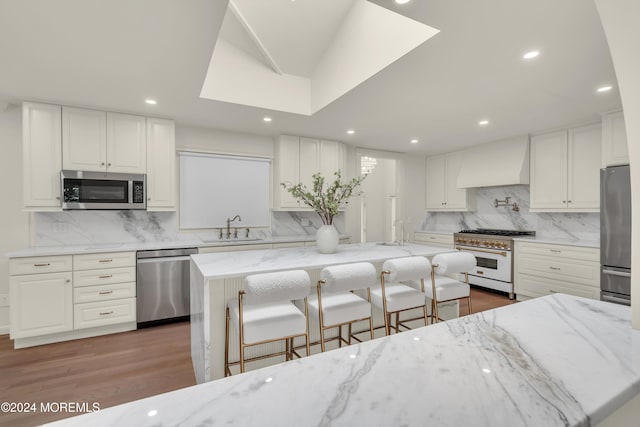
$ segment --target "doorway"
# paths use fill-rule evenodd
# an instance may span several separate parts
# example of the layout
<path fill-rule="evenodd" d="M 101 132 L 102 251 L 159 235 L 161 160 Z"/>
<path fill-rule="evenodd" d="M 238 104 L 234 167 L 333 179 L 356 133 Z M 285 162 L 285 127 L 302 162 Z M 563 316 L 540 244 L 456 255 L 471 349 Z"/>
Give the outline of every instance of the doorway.
<path fill-rule="evenodd" d="M 360 222 L 361 242 L 390 242 L 396 240 L 396 230 L 397 218 L 402 218 L 399 214 L 400 202 L 400 195 L 398 191 L 398 160 L 385 153 L 359 151 L 358 156 L 361 174 L 368 177 L 362 182 L 361 189 L 360 209 L 361 215 Z"/>

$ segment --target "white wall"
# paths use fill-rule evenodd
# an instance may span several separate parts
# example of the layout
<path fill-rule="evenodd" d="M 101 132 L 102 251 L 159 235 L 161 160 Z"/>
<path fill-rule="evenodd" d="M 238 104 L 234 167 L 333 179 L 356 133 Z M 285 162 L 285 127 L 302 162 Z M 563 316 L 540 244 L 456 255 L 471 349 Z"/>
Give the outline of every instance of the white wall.
<path fill-rule="evenodd" d="M 29 247 L 29 214 L 22 211 L 22 131 L 21 127 L 22 117 L 21 106 L 9 105 L 6 110 L 0 110 L 0 182 L 4 183 L 3 188 L 0 227 L 0 294 L 9 294 L 9 260 L 3 256 L 5 253 Z M 9 307 L 0 307 L 0 334 L 9 333 Z"/>
<path fill-rule="evenodd" d="M 640 199 L 640 56 L 638 52 L 638 41 L 640 41 L 640 27 L 637 22 L 640 15 L 640 1 L 634 0 L 595 0 L 608 41 L 618 82 L 624 113 L 629 147 L 632 197 L 632 267 L 631 293 L 633 322 L 634 329 L 640 329 L 640 255 Z"/>
<path fill-rule="evenodd" d="M 410 155 L 406 155 L 402 163 L 403 186 L 404 190 L 403 207 L 403 215 L 406 226 L 407 237 L 412 241 L 414 237 L 413 232 L 419 229 L 425 216 L 426 194 L 426 160 L 424 156 Z"/>
<path fill-rule="evenodd" d="M 274 151 L 274 138 L 270 136 L 247 134 L 211 129 L 176 125 L 176 144 L 177 150 L 189 150 L 220 153 L 221 154 L 230 154 L 249 155 L 263 157 L 273 157 Z"/>

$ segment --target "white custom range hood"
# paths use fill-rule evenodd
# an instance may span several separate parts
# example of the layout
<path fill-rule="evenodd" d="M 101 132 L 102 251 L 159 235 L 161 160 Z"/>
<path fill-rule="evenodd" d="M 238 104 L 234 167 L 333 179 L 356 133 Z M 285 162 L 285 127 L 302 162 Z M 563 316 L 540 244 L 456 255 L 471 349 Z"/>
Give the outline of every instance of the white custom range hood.
<path fill-rule="evenodd" d="M 457 188 L 469 188 L 529 184 L 529 136 L 514 138 L 487 143 L 472 147 L 465 151 L 457 181 Z"/>

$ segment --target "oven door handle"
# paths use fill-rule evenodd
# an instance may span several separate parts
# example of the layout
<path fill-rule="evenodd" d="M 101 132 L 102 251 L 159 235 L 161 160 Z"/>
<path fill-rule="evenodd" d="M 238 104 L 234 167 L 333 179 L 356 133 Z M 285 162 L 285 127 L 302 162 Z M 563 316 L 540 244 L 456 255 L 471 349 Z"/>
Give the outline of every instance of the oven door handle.
<path fill-rule="evenodd" d="M 496 255 L 500 255 L 504 257 L 507 257 L 507 252 L 504 251 L 498 252 L 480 249 L 472 247 L 466 247 L 469 249 L 463 249 L 472 252 L 479 252 L 492 254 Z M 458 250 L 464 250 L 460 248 L 462 247 L 460 246 L 456 246 L 457 251 Z"/>

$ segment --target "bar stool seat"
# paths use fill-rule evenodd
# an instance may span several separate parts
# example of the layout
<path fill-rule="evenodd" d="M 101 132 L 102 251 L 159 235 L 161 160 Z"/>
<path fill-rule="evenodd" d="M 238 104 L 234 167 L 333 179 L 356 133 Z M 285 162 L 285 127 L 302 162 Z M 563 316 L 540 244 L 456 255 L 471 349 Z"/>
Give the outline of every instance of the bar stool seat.
<path fill-rule="evenodd" d="M 387 301 L 387 312 L 395 312 L 424 305 L 424 299 L 425 295 L 418 290 L 412 287 L 410 288 L 403 284 L 393 284 L 385 283 L 385 293 Z M 372 302 L 377 306 L 381 307 L 383 306 L 382 293 L 382 287 L 371 289 Z"/>
<path fill-rule="evenodd" d="M 306 316 L 292 303 L 287 301 L 285 302 L 243 306 L 244 340 L 245 344 L 258 343 L 258 342 L 274 340 L 280 337 L 305 334 L 306 330 Z M 235 327 L 239 330 L 239 306 L 238 299 L 231 299 L 228 305 L 231 318 Z"/>
<path fill-rule="evenodd" d="M 362 298 L 350 292 L 348 293 L 332 294 L 326 294 L 322 296 L 323 321 L 327 325 L 332 325 L 343 324 L 355 319 L 369 318 L 371 311 L 370 303 Z M 319 306 L 317 297 L 310 295 L 308 302 L 310 314 L 317 316 L 319 315 Z"/>
<path fill-rule="evenodd" d="M 432 300 L 432 311 L 433 319 L 437 322 L 441 320 L 438 313 L 438 304 L 443 302 L 467 299 L 468 309 L 470 315 L 472 311 L 470 289 L 468 277 L 468 272 L 476 268 L 477 260 L 471 253 L 461 251 L 452 253 L 444 253 L 435 256 L 432 261 L 432 270 L 431 275 L 432 281 L 432 285 L 431 289 L 425 289 L 426 296 Z M 464 273 L 465 281 L 464 283 L 446 276 L 447 275 Z"/>
<path fill-rule="evenodd" d="M 466 283 L 460 282 L 449 277 L 436 275 L 435 278 L 436 301 L 443 301 L 464 298 L 470 295 L 470 286 Z M 425 293 L 427 298 L 433 300 L 433 287 L 425 286 Z"/>

